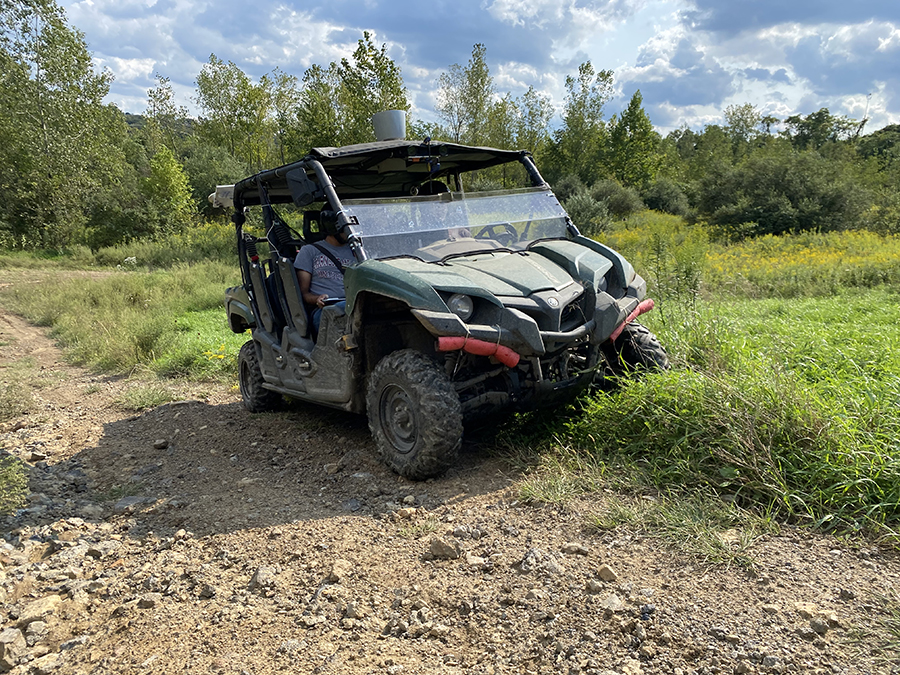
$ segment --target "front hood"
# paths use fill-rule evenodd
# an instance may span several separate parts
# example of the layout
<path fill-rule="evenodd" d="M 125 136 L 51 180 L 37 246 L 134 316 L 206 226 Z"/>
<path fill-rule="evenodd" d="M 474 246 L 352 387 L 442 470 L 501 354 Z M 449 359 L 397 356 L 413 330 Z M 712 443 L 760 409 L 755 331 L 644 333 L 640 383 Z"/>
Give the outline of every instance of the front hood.
<path fill-rule="evenodd" d="M 436 289 L 450 292 L 481 295 L 477 291 L 486 291 L 494 296 L 525 297 L 539 291 L 560 291 L 573 282 L 572 277 L 561 267 L 541 255 L 531 252 L 516 252 L 499 251 L 449 259 L 441 263 L 426 263 L 412 258 L 400 258 L 381 262 L 412 274 Z"/>

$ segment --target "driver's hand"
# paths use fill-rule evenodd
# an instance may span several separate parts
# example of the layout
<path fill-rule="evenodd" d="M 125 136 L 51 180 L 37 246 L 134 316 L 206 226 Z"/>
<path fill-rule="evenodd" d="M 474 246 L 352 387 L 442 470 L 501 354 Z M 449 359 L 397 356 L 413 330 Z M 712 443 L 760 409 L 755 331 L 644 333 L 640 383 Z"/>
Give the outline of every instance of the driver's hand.
<path fill-rule="evenodd" d="M 329 297 L 327 294 L 321 294 L 323 295 L 319 295 L 316 299 L 316 306 L 320 308 L 324 308 L 326 299 Z"/>

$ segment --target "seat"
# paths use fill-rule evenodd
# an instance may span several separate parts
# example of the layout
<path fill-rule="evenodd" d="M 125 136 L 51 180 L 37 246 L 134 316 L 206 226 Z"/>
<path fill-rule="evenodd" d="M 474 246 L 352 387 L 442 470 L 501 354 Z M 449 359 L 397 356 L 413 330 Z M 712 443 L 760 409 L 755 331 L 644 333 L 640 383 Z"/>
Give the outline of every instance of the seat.
<path fill-rule="evenodd" d="M 303 301 L 297 274 L 293 264 L 293 259 L 279 258 L 276 263 L 283 291 L 285 313 L 289 317 L 293 326 L 301 336 L 307 336 L 310 321 L 308 311 Z"/>

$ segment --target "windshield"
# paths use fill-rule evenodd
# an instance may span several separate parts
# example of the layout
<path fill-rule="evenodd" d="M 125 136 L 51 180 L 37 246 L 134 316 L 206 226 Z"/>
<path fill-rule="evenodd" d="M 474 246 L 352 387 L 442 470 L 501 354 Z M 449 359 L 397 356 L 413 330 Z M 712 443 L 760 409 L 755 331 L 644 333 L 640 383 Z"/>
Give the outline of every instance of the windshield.
<path fill-rule="evenodd" d="M 549 188 L 530 188 L 514 191 L 475 193 L 446 193 L 435 196 L 371 200 L 347 200 L 342 203 L 347 211 L 357 218 L 359 225 L 354 227 L 369 259 L 410 256 L 426 261 L 436 261 L 447 257 L 501 249 L 521 250 L 536 239 L 565 238 L 567 230 L 565 212 Z"/>

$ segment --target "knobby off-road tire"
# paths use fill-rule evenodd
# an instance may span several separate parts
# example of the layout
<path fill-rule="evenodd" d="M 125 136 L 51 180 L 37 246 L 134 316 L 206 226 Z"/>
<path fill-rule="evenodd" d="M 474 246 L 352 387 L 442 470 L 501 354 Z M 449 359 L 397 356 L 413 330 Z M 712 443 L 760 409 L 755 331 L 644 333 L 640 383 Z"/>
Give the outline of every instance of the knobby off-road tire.
<path fill-rule="evenodd" d="M 667 370 L 670 366 L 668 357 L 666 352 L 655 335 L 640 323 L 633 321 L 627 325 L 619 336 L 607 350 L 607 358 L 610 367 L 616 376 L 625 375 L 639 371 L 650 371 Z"/>
<path fill-rule="evenodd" d="M 461 444 L 463 431 L 461 407 L 458 395 L 448 377 L 432 359 L 414 350 L 406 349 L 389 354 L 378 363 L 369 378 L 367 393 L 367 407 L 369 426 L 382 462 L 401 475 L 412 480 L 422 480 L 442 473 L 455 462 Z"/>
<path fill-rule="evenodd" d="M 239 372 L 239 382 L 240 390 L 245 407 L 251 412 L 256 413 L 276 410 L 281 406 L 282 400 L 281 395 L 263 387 L 264 380 L 261 370 L 254 342 L 250 340 L 241 347 L 238 360 Z"/>

